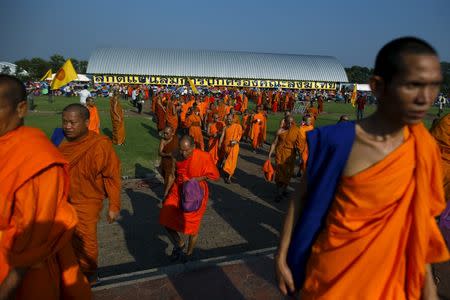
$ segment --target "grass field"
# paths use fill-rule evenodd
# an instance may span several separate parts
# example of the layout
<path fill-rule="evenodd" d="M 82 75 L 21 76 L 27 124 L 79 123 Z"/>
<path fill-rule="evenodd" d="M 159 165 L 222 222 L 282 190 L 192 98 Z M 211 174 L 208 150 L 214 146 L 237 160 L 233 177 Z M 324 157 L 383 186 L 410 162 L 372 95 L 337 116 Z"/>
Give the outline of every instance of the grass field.
<path fill-rule="evenodd" d="M 122 164 L 122 175 L 133 177 L 141 177 L 151 172 L 158 160 L 158 152 L 159 138 L 155 124 L 149 114 L 145 113 L 138 115 L 134 113 L 135 108 L 126 101 L 122 101 L 122 105 L 125 111 L 126 140 L 124 146 L 114 146 L 121 160 Z M 54 128 L 61 127 L 61 111 L 67 104 L 80 102 L 78 97 L 54 97 L 54 103 L 49 103 L 47 97 L 35 97 L 34 106 L 35 112 L 30 112 L 26 118 L 25 124 L 29 126 L 40 128 L 50 137 Z M 336 123 L 339 118 L 342 114 L 348 114 L 352 120 L 355 115 L 355 110 L 351 105 L 331 102 L 324 104 L 324 114 L 320 115 L 316 122 L 317 126 L 322 126 Z M 109 98 L 97 98 L 96 102 L 100 115 L 102 133 L 106 135 L 111 136 L 112 127 L 109 112 Z M 269 114 L 268 123 L 267 141 L 271 142 L 283 116 L 283 113 Z M 433 106 L 429 115 L 425 121 L 427 128 L 431 125 L 433 115 L 437 114 L 437 108 Z M 375 110 L 375 106 L 368 106 L 365 112 L 366 116 Z M 300 122 L 301 116 L 297 115 L 295 120 Z M 148 107 L 144 106 L 144 112 L 149 112 Z M 250 108 L 255 106 L 250 102 Z"/>

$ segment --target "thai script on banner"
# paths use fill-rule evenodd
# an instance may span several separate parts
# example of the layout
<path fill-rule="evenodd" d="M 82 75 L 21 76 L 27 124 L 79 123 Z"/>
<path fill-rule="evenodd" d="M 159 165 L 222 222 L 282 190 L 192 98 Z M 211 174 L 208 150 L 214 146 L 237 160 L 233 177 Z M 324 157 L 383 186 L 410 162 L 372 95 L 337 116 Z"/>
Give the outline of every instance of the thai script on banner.
<path fill-rule="evenodd" d="M 299 89 L 312 89 L 335 90 L 338 86 L 336 82 L 299 81 L 289 80 L 240 79 L 208 78 L 199 78 L 191 77 L 195 86 L 216 86 L 237 87 L 260 88 L 276 88 Z M 153 76 L 141 75 L 94 75 L 93 78 L 95 83 L 126 84 L 139 84 L 162 85 L 170 85 L 181 86 L 186 85 L 189 83 L 186 77 Z"/>

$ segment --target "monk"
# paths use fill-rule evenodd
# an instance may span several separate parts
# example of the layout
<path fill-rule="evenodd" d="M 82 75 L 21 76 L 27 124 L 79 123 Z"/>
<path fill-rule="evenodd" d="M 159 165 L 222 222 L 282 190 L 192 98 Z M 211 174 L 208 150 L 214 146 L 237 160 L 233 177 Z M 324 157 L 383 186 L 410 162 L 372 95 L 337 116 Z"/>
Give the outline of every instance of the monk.
<path fill-rule="evenodd" d="M 174 182 L 175 176 L 175 163 L 174 159 L 173 154 L 178 148 L 178 137 L 172 127 L 168 126 L 163 130 L 163 136 L 160 142 L 159 149 L 159 155 L 161 158 L 160 168 L 161 174 L 164 179 L 164 197 L 166 197 L 170 188 Z"/>
<path fill-rule="evenodd" d="M 0 299 L 92 299 L 89 284 L 79 268 L 71 243 L 73 232 L 78 220 L 75 210 L 67 201 L 69 180 L 67 162 L 51 143 L 42 131 L 34 128 L 23 126 L 27 108 L 25 85 L 15 77 L 7 75 L 0 75 L 0 183 Z"/>
<path fill-rule="evenodd" d="M 242 113 L 248 109 L 248 102 L 249 100 L 247 94 L 244 94 L 243 96 L 243 100 L 241 108 L 241 110 L 240 110 Z"/>
<path fill-rule="evenodd" d="M 218 112 L 214 103 L 210 103 L 209 107 L 205 114 L 203 122 L 205 125 L 206 126 L 205 129 L 207 131 L 209 124 L 214 122 L 214 115 Z"/>
<path fill-rule="evenodd" d="M 319 112 L 317 108 L 312 105 L 308 108 L 307 109 L 307 114 L 311 116 L 312 118 L 312 126 L 315 126 L 315 121 L 316 121 L 319 114 Z"/>
<path fill-rule="evenodd" d="M 171 257 L 173 261 L 180 259 L 184 262 L 188 261 L 192 256 L 198 237 L 201 221 L 206 210 L 209 194 L 207 182 L 209 180 L 217 181 L 219 178 L 219 173 L 209 154 L 200 150 L 195 148 L 195 143 L 192 137 L 186 135 L 181 138 L 179 144 L 179 149 L 176 155 L 176 179 L 163 204 L 160 214 L 159 221 L 161 225 L 165 227 L 174 245 L 174 248 Z M 181 194 L 183 187 L 183 183 L 189 180 L 194 180 L 198 181 L 203 192 L 203 197 L 200 208 L 196 211 L 189 212 L 185 212 L 180 205 L 181 199 Z M 186 253 L 184 253 L 185 243 L 179 233 L 190 236 Z"/>
<path fill-rule="evenodd" d="M 119 217 L 120 205 L 121 180 L 120 173 L 120 162 L 111 143 L 107 137 L 88 131 L 89 117 L 88 110 L 80 104 L 70 104 L 64 108 L 62 115 L 62 123 L 66 141 L 59 146 L 59 150 L 69 162 L 70 186 L 69 198 L 78 215 L 79 222 L 76 227 L 74 237 L 72 242 L 79 262 L 83 272 L 91 283 L 95 283 L 97 279 L 98 246 L 97 241 L 97 226 L 104 199 L 109 198 L 109 207 L 107 217 L 108 223 L 112 223 Z"/>
<path fill-rule="evenodd" d="M 232 115 L 228 115 L 226 119 L 226 126 L 224 130 L 220 139 L 220 144 L 222 164 L 222 168 L 224 172 L 229 176 L 224 179 L 225 183 L 230 184 L 231 180 L 236 168 L 239 154 L 239 143 L 242 137 L 242 126 L 236 121 Z"/>
<path fill-rule="evenodd" d="M 204 141 L 201 129 L 202 123 L 201 117 L 200 116 L 200 112 L 198 108 L 194 108 L 192 113 L 188 116 L 187 115 L 186 123 L 186 127 L 189 128 L 189 135 L 193 137 L 197 148 L 203 151 L 204 149 Z"/>
<path fill-rule="evenodd" d="M 118 91 L 115 90 L 112 97 L 110 97 L 110 112 L 112 124 L 112 143 L 116 145 L 123 145 L 125 141 L 125 132 L 124 115 L 122 107 L 119 101 L 119 96 Z"/>
<path fill-rule="evenodd" d="M 251 137 L 252 143 L 252 147 L 254 152 L 262 146 L 266 139 L 266 117 L 263 111 L 261 106 L 259 106 L 258 105 L 256 114 L 253 116 L 252 120 Z"/>
<path fill-rule="evenodd" d="M 287 188 L 294 173 L 294 170 L 296 158 L 296 152 L 301 153 L 303 150 L 304 144 L 301 143 L 301 139 L 300 128 L 295 125 L 294 117 L 286 115 L 284 119 L 285 120 L 283 126 L 277 131 L 275 139 L 271 146 L 268 159 L 271 160 L 273 153 L 275 153 L 275 180 L 277 187 L 277 195 L 275 199 L 276 202 L 280 202 L 282 198 L 287 196 Z"/>
<path fill-rule="evenodd" d="M 156 107 L 157 127 L 158 132 L 162 131 L 165 128 L 166 124 L 166 109 L 164 105 L 165 101 L 166 101 L 166 97 L 158 97 L 157 100 Z"/>
<path fill-rule="evenodd" d="M 171 127 L 173 130 L 175 134 L 178 128 L 178 115 L 175 101 L 172 99 L 170 97 L 167 103 L 167 108 L 165 116 L 166 120 L 166 126 Z"/>
<path fill-rule="evenodd" d="M 442 78 L 439 59 L 435 50 L 427 43 L 416 38 L 407 37 L 394 40 L 383 47 L 377 55 L 373 75 L 370 80 L 370 86 L 379 103 L 374 114 L 355 123 L 347 122 L 320 128 L 308 133 L 309 160 L 306 175 L 302 179 L 288 209 L 276 258 L 276 270 L 279 287 L 283 294 L 300 289 L 301 299 L 438 299 L 429 264 L 448 260 L 450 256 L 435 220 L 445 207 L 439 149 L 421 121 L 436 98 Z"/>
<path fill-rule="evenodd" d="M 86 100 L 87 107 L 89 111 L 90 117 L 90 121 L 88 129 L 97 133 L 98 135 L 100 132 L 100 119 L 97 108 L 95 105 L 94 99 L 92 97 L 88 97 Z"/>
<path fill-rule="evenodd" d="M 218 110 L 217 112 L 221 121 L 224 121 L 227 114 L 227 109 L 228 109 L 226 104 L 222 101 L 220 101 L 218 106 L 217 109 Z"/>
<path fill-rule="evenodd" d="M 298 177 L 301 177 L 303 172 L 306 170 L 306 166 L 308 157 L 308 148 L 306 147 L 307 139 L 307 132 L 308 132 L 314 129 L 313 122 L 313 118 L 309 115 L 304 115 L 303 117 L 303 121 L 300 127 L 300 141 L 301 147 L 300 156 L 301 156 L 299 172 L 298 173 Z"/>
<path fill-rule="evenodd" d="M 214 163 L 216 166 L 219 159 L 219 145 L 220 139 L 222 135 L 222 132 L 226 124 L 219 120 L 219 118 L 218 114 L 214 114 L 213 118 L 213 122 L 208 124 L 207 134 L 209 138 L 208 143 L 208 152 L 209 152 Z"/>
<path fill-rule="evenodd" d="M 321 96 L 319 96 L 317 101 L 318 103 L 318 114 L 321 114 L 323 111 L 323 103 L 324 105 L 323 97 Z"/>
<path fill-rule="evenodd" d="M 243 139 L 246 143 L 247 142 L 250 137 L 251 121 L 250 123 L 251 119 L 249 112 L 246 109 L 243 113 L 242 121 L 243 133 Z"/>

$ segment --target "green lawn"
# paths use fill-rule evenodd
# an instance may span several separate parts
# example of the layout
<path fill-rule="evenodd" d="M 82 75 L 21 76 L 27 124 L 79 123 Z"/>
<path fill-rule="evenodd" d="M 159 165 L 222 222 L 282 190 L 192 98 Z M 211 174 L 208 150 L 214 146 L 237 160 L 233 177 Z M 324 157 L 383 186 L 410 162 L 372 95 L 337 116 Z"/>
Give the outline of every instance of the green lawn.
<path fill-rule="evenodd" d="M 125 113 L 126 140 L 124 146 L 114 146 L 122 162 L 122 174 L 125 176 L 144 176 L 153 170 L 158 159 L 158 151 L 159 139 L 155 123 L 153 122 L 148 114 L 137 115 L 132 113 Z M 49 104 L 47 96 L 35 97 L 35 112 L 30 112 L 26 119 L 26 125 L 42 129 L 50 138 L 54 128 L 61 127 L 61 112 L 64 107 L 71 103 L 79 103 L 79 97 L 54 97 L 54 102 Z M 336 123 L 339 118 L 342 114 L 348 114 L 351 120 L 355 118 L 355 109 L 349 104 L 340 104 L 332 102 L 323 104 L 325 113 L 321 114 L 316 122 L 317 126 L 322 126 Z M 109 98 L 96 98 L 97 106 L 100 113 L 102 133 L 111 136 L 111 122 L 109 112 Z M 283 113 L 269 114 L 267 133 L 267 141 L 272 143 L 276 131 L 283 116 Z M 437 112 L 437 108 L 433 106 L 429 115 L 425 121 L 427 127 L 431 126 L 432 118 Z M 129 103 L 122 100 L 122 105 L 126 111 L 135 110 Z M 367 106 L 366 115 L 370 114 L 375 110 L 375 106 Z M 294 115 L 298 123 L 301 119 L 301 115 Z M 250 103 L 250 108 L 254 108 L 254 104 Z M 148 111 L 148 108 L 144 107 L 144 111 Z"/>

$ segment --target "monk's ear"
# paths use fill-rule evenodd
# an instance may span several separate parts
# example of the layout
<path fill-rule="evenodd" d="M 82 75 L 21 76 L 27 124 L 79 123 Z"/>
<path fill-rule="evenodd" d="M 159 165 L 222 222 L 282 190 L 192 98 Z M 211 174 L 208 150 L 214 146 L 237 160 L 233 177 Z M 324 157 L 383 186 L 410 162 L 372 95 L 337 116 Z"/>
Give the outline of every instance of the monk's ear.
<path fill-rule="evenodd" d="M 17 104 L 16 110 L 20 119 L 23 119 L 27 114 L 28 108 L 27 103 L 26 101 L 22 101 Z"/>
<path fill-rule="evenodd" d="M 386 86 L 385 80 L 382 77 L 375 75 L 369 79 L 369 84 L 373 94 L 377 99 L 380 99 L 385 90 Z"/>

